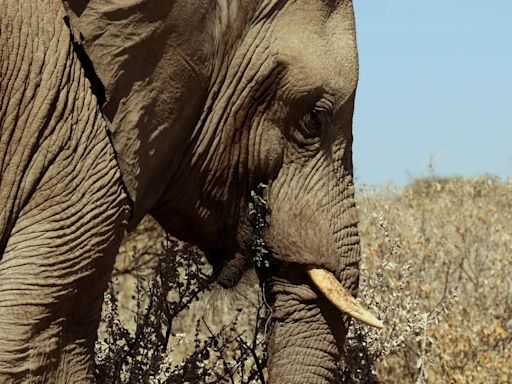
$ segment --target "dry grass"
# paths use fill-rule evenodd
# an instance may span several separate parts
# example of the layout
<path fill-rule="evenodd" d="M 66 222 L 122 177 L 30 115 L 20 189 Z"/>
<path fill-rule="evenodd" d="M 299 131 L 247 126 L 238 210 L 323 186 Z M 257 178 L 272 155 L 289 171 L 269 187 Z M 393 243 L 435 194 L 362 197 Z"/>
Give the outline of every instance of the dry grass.
<path fill-rule="evenodd" d="M 492 178 L 471 179 L 432 179 L 418 181 L 405 189 L 363 190 L 359 195 L 363 259 L 360 297 L 386 322 L 386 330 L 378 331 L 353 323 L 346 346 L 345 359 L 341 365 L 346 383 L 512 383 L 512 185 Z M 232 300 L 247 291 L 258 292 L 249 278 L 249 283 L 234 294 L 214 289 L 213 295 L 207 288 L 172 320 L 171 338 L 164 357 L 158 357 L 161 368 L 155 367 L 151 378 L 141 382 L 180 382 L 175 375 L 173 381 L 164 380 L 162 375 L 179 374 L 180 362 L 189 361 L 204 380 L 199 382 L 259 383 L 264 369 L 255 367 L 255 361 L 264 364 L 262 319 L 256 320 L 254 315 L 259 302 L 257 296 Z M 112 316 L 118 316 L 118 334 L 124 329 L 134 334 L 138 320 L 134 318 L 140 295 L 134 295 L 137 280 L 147 292 L 155 275 L 158 255 L 177 257 L 192 251 L 188 248 L 163 249 L 160 245 L 162 233 L 152 221 L 145 221 L 137 233 L 130 235 L 123 247 L 117 266 L 113 295 L 119 309 L 116 313 L 105 311 L 111 329 L 102 328 L 101 337 L 112 336 Z M 174 304 L 190 296 L 185 290 L 186 282 L 197 281 L 197 273 L 188 276 L 182 263 L 180 273 L 173 275 L 180 282 L 167 288 L 172 290 L 163 300 Z M 111 348 L 99 358 L 100 368 L 116 353 L 122 352 L 122 347 Z M 168 321 L 159 320 L 150 323 L 154 333 L 168 325 Z M 123 380 L 103 376 L 105 382 L 132 382 L 126 376 Z M 132 273 L 134 258 L 139 265 L 139 278 Z M 143 312 L 148 298 L 147 294 L 138 309 Z M 193 283 L 188 288 L 193 294 L 198 286 Z M 240 314 L 236 309 L 237 305 L 245 308 Z"/>

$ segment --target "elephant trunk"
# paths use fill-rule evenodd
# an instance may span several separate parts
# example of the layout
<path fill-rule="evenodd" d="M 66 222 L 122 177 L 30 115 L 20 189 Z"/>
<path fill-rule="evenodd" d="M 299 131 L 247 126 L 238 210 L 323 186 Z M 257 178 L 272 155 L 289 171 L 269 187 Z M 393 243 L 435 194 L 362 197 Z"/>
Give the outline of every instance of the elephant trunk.
<path fill-rule="evenodd" d="M 271 331 L 269 335 L 269 379 L 272 384 L 287 383 L 335 383 L 341 381 L 338 366 L 341 350 L 351 317 L 376 327 L 382 327 L 382 323 L 372 315 L 353 297 L 357 292 L 359 273 L 358 265 L 360 257 L 359 236 L 357 227 L 358 217 L 350 175 L 334 183 L 320 183 L 293 200 L 275 185 L 271 195 L 271 218 L 266 240 L 280 261 L 276 270 L 268 280 L 268 288 L 265 293 L 272 304 Z"/>
<path fill-rule="evenodd" d="M 319 305 L 317 293 L 308 286 L 276 278 L 271 285 L 270 293 L 274 299 L 272 309 L 272 326 L 268 344 L 269 360 L 269 382 L 273 384 L 290 383 L 298 384 L 325 383 L 340 382 L 339 371 L 336 366 L 340 356 L 338 345 L 343 342 L 336 337 L 343 339 L 346 329 L 340 318 L 337 325 L 330 324 L 330 316 L 322 311 L 327 306 Z"/>
<path fill-rule="evenodd" d="M 375 327 L 381 328 L 383 324 L 364 308 L 343 288 L 339 282 L 323 284 L 319 287 L 316 282 L 322 280 L 336 279 L 333 275 L 322 269 L 307 269 L 303 275 L 289 279 L 275 278 L 270 285 L 270 292 L 273 302 L 271 319 L 272 327 L 269 339 L 269 374 L 271 383 L 333 383 L 341 381 L 337 364 L 351 317 Z M 309 277 L 308 284 L 303 281 Z M 328 292 L 332 289 L 340 292 Z"/>

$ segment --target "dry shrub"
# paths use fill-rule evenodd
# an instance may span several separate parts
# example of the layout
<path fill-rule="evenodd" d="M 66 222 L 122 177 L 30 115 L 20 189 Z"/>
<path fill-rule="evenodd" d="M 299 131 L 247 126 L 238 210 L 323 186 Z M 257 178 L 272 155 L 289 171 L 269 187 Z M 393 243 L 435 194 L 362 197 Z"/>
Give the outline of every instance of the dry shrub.
<path fill-rule="evenodd" d="M 378 309 L 388 327 L 383 331 L 366 330 L 356 324 L 351 333 L 367 335 L 367 347 L 374 362 L 380 360 L 373 368 L 379 383 L 507 383 L 512 381 L 512 305 L 511 268 L 512 260 L 512 185 L 490 177 L 470 179 L 431 179 L 418 181 L 404 189 L 389 188 L 383 191 L 365 190 L 360 197 L 363 268 L 361 290 L 362 300 L 370 303 Z"/>
<path fill-rule="evenodd" d="M 390 188 L 379 190 L 364 189 L 359 195 L 361 219 L 362 263 L 360 298 L 387 324 L 382 332 L 353 322 L 345 345 L 344 358 L 340 366 L 344 383 L 512 383 L 512 290 L 510 269 L 512 262 L 512 185 L 492 178 L 478 178 L 470 180 L 429 178 L 402 189 Z M 107 298 L 97 351 L 98 375 L 105 383 L 263 383 L 266 363 L 264 332 L 267 312 L 253 283 L 238 290 L 242 296 L 250 291 L 257 298 L 230 301 L 231 294 L 211 294 L 210 270 L 202 256 L 195 249 L 169 239 L 164 247 L 158 246 L 162 231 L 152 222 L 146 220 L 138 231 L 125 242 Z"/>

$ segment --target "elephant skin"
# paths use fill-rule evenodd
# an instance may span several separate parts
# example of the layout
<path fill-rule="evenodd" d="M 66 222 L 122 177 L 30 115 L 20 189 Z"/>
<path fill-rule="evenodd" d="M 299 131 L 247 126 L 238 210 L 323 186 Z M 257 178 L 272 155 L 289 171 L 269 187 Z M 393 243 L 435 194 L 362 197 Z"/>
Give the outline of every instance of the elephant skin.
<path fill-rule="evenodd" d="M 255 234 L 250 218 L 251 191 L 265 183 L 268 225 L 260 235 L 272 257 L 272 269 L 259 270 L 264 292 L 273 308 L 269 336 L 269 383 L 333 383 L 339 380 L 337 363 L 349 323 L 311 283 L 305 271 L 312 266 L 330 271 L 350 294 L 358 293 L 359 240 L 352 174 L 352 122 L 358 67 L 353 10 L 350 0 L 198 0 L 182 1 L 116 0 L 2 0 L 0 48 L 1 87 L 0 144 L 0 343 L 0 383 L 92 383 L 93 349 L 104 293 L 123 231 L 133 229 L 147 213 L 153 215 L 169 233 L 204 249 L 222 285 L 232 287 L 252 264 L 251 251 Z"/>

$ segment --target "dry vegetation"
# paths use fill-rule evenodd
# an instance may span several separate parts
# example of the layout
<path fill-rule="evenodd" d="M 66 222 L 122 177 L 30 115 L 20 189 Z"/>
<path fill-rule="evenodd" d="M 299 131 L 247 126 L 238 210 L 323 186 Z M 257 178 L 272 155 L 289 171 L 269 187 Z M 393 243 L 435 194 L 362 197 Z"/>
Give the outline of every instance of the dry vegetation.
<path fill-rule="evenodd" d="M 468 179 L 432 179 L 418 181 L 405 189 L 363 190 L 359 195 L 363 260 L 360 296 L 386 323 L 386 329 L 380 332 L 354 323 L 347 342 L 344 362 L 339 365 L 346 383 L 512 383 L 512 183 L 489 178 Z M 163 235 L 155 224 L 147 219 L 136 233 L 129 236 L 123 246 L 106 304 L 104 320 L 98 344 L 98 375 L 105 383 L 264 383 L 266 356 L 264 351 L 265 305 L 259 300 L 258 289 L 250 275 L 236 292 L 224 292 L 210 283 L 209 268 L 196 250 L 168 239 L 163 247 L 161 239 Z"/>

